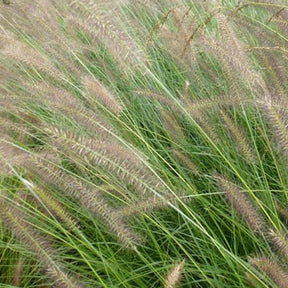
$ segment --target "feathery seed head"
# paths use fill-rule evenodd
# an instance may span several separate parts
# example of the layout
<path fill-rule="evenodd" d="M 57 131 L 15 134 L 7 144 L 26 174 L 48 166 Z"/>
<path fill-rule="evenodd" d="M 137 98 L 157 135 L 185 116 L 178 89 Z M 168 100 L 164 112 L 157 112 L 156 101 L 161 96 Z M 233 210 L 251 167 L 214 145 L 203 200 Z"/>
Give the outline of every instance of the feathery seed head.
<path fill-rule="evenodd" d="M 278 263 L 273 260 L 270 259 L 265 257 L 253 257 L 248 261 L 252 264 L 251 265 L 262 271 L 268 276 L 275 282 L 275 284 L 279 286 L 279 288 L 287 288 L 288 286 L 288 275 L 286 271 L 284 271 L 282 267 L 280 267 Z"/>
<path fill-rule="evenodd" d="M 243 218 L 250 228 L 254 231 L 262 234 L 266 232 L 265 223 L 263 218 L 251 202 L 249 198 L 238 188 L 233 184 L 227 180 L 224 176 L 220 175 L 215 175 L 215 180 L 216 178 L 218 185 L 224 190 L 225 194 L 227 200 L 232 206 Z"/>
<path fill-rule="evenodd" d="M 288 259 L 288 235 L 284 234 L 284 232 L 279 232 L 272 229 L 271 228 L 268 232 L 268 237 L 269 237 L 271 242 L 273 245 L 278 251 L 279 255 L 286 259 L 283 261 L 287 261 Z"/>
<path fill-rule="evenodd" d="M 250 163 L 254 163 L 255 161 L 255 156 L 251 147 L 245 134 L 237 124 L 231 119 L 229 115 L 224 112 L 224 110 L 220 110 L 220 115 L 230 135 L 238 149 L 243 155 L 245 157 L 246 161 Z"/>
<path fill-rule="evenodd" d="M 176 288 L 180 281 L 181 281 L 181 277 L 183 272 L 183 268 L 185 263 L 184 259 L 183 261 L 175 265 L 170 271 L 167 275 L 165 281 L 164 287 L 167 288 Z"/>
<path fill-rule="evenodd" d="M 91 96 L 95 97 L 98 101 L 112 112 L 116 114 L 120 114 L 123 109 L 123 108 L 114 95 L 102 84 L 97 80 L 96 79 L 89 76 L 85 76 L 83 80 L 84 85 L 87 90 L 91 95 Z M 93 97 L 92 99 L 91 98 L 93 104 Z"/>

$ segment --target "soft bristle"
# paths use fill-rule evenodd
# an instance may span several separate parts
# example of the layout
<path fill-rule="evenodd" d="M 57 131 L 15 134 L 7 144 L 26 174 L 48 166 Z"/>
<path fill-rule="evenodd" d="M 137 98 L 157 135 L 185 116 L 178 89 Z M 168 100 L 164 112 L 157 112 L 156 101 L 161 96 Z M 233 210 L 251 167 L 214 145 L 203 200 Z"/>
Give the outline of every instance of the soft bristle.
<path fill-rule="evenodd" d="M 49 239 L 39 234 L 37 230 L 32 227 L 26 220 L 25 215 L 21 211 L 11 207 L 7 207 L 4 203 L 0 202 L 0 216 L 6 225 L 11 229 L 18 239 L 20 241 L 25 245 L 27 249 L 36 255 L 41 263 L 44 265 L 46 272 L 49 277 L 55 281 L 55 287 L 70 288 L 83 288 L 84 286 L 79 284 L 73 279 L 60 267 L 61 265 L 55 260 L 57 253 L 51 247 L 49 243 Z"/>
<path fill-rule="evenodd" d="M 288 259 L 288 235 L 287 235 L 283 232 L 274 231 L 273 229 L 270 229 L 268 233 L 268 237 L 269 237 L 272 244 L 277 250 L 278 254 L 282 256 L 285 260 L 286 262 Z"/>
<path fill-rule="evenodd" d="M 254 258 L 250 258 L 250 263 L 258 269 L 262 271 L 272 279 L 279 288 L 287 288 L 288 286 L 288 275 L 286 271 L 281 267 L 275 261 L 265 257 L 252 257 Z"/>
<path fill-rule="evenodd" d="M 35 166 L 37 165 L 38 169 L 30 167 L 34 173 L 39 175 L 46 183 L 56 185 L 67 193 L 76 198 L 80 202 L 84 209 L 86 209 L 105 222 L 106 226 L 110 229 L 125 246 L 135 250 L 136 244 L 137 242 L 141 241 L 141 237 L 127 226 L 123 218 L 119 216 L 113 208 L 109 206 L 109 205 L 103 196 L 100 190 L 88 184 L 83 183 L 76 178 L 63 172 L 63 170 L 50 164 L 35 160 L 36 161 Z"/>
<path fill-rule="evenodd" d="M 241 215 L 250 228 L 254 231 L 262 234 L 266 232 L 265 223 L 263 217 L 259 213 L 255 207 L 244 193 L 243 191 L 242 191 L 233 184 L 227 180 L 224 176 L 220 175 L 215 175 L 216 181 L 217 179 L 218 184 L 223 190 L 225 192 L 225 196 L 227 200 L 238 213 L 240 215 Z"/>
<path fill-rule="evenodd" d="M 239 151 L 241 152 L 247 162 L 252 163 L 255 161 L 255 156 L 246 136 L 244 132 L 227 114 L 224 110 L 220 110 L 220 114 L 222 119 L 225 124 L 225 126 Z"/>
<path fill-rule="evenodd" d="M 114 95 L 101 83 L 96 79 L 88 76 L 86 76 L 83 80 L 84 85 L 87 90 L 93 97 L 93 98 L 98 99 L 100 103 L 110 110 L 112 112 L 116 114 L 120 114 L 123 109 L 121 105 Z"/>
<path fill-rule="evenodd" d="M 164 283 L 165 283 L 164 286 L 166 288 L 176 288 L 180 281 L 183 273 L 183 269 L 185 262 L 186 261 L 182 261 L 174 266 L 167 275 L 165 280 Z"/>

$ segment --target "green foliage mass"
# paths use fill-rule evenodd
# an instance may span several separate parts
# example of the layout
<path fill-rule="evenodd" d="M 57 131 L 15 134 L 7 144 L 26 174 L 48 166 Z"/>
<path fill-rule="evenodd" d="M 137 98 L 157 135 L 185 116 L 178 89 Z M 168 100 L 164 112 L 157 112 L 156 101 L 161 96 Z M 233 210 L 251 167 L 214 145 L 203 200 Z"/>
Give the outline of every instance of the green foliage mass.
<path fill-rule="evenodd" d="M 47 287 L 159 288 L 175 288 L 288 287 L 287 181 L 288 139 L 288 62 L 288 6 L 281 0 L 247 1 L 133 0 L 79 1 L 64 0 L 14 1 L 1 2 L 0 80 L 0 287 Z"/>

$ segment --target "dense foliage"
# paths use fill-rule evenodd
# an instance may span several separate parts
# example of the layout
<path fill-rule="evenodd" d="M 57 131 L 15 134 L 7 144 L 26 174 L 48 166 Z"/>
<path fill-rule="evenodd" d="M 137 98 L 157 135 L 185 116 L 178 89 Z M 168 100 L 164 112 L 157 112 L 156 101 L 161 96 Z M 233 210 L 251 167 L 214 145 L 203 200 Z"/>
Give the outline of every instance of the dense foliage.
<path fill-rule="evenodd" d="M 242 1 L 142 0 L 86 0 L 40 1 L 13 0 L 1 2 L 0 79 L 0 287 L 104 287 L 108 288 L 163 287 L 167 288 L 186 287 L 288 287 L 288 238 L 287 234 L 288 168 L 288 7 L 284 0 Z"/>

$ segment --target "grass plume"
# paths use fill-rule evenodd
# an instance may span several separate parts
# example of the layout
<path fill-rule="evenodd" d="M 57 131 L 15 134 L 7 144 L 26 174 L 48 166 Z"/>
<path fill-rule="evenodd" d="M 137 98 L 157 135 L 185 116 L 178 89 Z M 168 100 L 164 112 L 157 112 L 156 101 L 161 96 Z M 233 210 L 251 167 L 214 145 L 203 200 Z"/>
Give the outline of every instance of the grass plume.
<path fill-rule="evenodd" d="M 27 249 L 34 253 L 43 264 L 45 268 L 45 272 L 55 281 L 54 283 L 55 287 L 72 288 L 83 288 L 84 286 L 79 284 L 73 279 L 65 272 L 62 269 L 55 259 L 54 260 L 56 254 L 49 246 L 49 242 L 47 239 L 40 235 L 26 222 L 26 217 L 20 211 L 15 209 L 11 207 L 7 208 L 2 201 L 1 203 L 1 218 L 17 237 L 21 241 L 26 245 Z"/>
<path fill-rule="evenodd" d="M 64 0 L 10 1 L 9 5 L 0 2 L 0 209 L 0 286 L 43 287 L 81 287 L 79 278 L 95 287 L 198 287 L 245 288 L 251 285 L 262 288 L 287 286 L 286 265 L 287 253 L 287 177 L 288 125 L 287 77 L 288 73 L 287 34 L 287 7 L 281 1 L 270 0 L 251 2 L 241 1 L 127 0 Z M 186 259 L 178 262 L 171 263 L 169 259 Z M 261 253 L 262 257 L 250 257 Z"/>
<path fill-rule="evenodd" d="M 265 227 L 266 225 L 264 220 L 252 203 L 246 195 L 238 188 L 224 177 L 221 175 L 216 175 L 215 177 L 219 186 L 222 188 L 225 193 L 225 196 L 227 200 L 238 213 L 240 215 L 241 215 L 250 228 L 255 232 L 264 233 L 266 229 Z"/>
<path fill-rule="evenodd" d="M 167 275 L 165 281 L 164 287 L 167 288 L 176 288 L 180 281 L 181 281 L 181 277 L 183 272 L 183 267 L 185 263 L 184 261 L 181 262 L 175 265 Z"/>
<path fill-rule="evenodd" d="M 274 281 L 276 285 L 280 288 L 284 288 L 288 286 L 288 276 L 286 272 L 274 261 L 264 257 L 254 257 L 250 259 L 250 263 L 258 269 L 262 271 Z"/>

